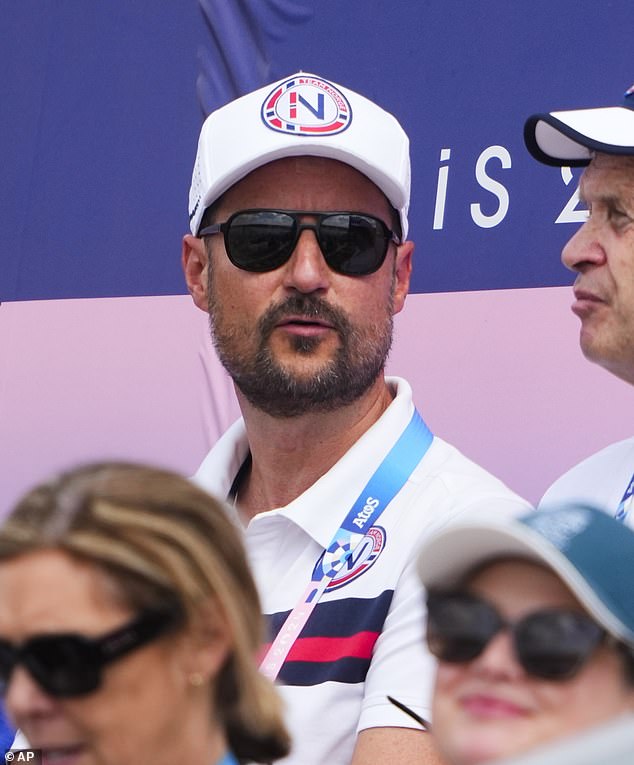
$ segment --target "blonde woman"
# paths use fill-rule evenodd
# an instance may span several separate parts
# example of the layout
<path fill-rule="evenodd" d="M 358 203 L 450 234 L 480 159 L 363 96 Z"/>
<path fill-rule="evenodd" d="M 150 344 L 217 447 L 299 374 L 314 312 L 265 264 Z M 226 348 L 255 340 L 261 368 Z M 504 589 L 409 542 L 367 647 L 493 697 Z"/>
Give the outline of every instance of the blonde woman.
<path fill-rule="evenodd" d="M 185 479 L 166 471 L 125 464 L 104 463 L 77 469 L 36 487 L 21 499 L 0 530 L 0 680 L 8 713 L 33 747 L 43 751 L 43 761 L 60 765 L 164 765 L 182 762 L 191 765 L 226 765 L 251 761 L 267 763 L 288 753 L 288 741 L 274 687 L 258 673 L 255 657 L 262 640 L 260 606 L 239 536 L 220 504 Z"/>

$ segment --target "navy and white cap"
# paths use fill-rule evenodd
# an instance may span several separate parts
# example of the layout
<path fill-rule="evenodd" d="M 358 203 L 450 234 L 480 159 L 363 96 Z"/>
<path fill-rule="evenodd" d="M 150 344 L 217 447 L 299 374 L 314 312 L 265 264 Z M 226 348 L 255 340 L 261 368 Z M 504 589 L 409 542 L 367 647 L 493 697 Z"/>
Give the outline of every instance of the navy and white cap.
<path fill-rule="evenodd" d="M 239 98 L 214 111 L 206 118 L 201 130 L 189 197 L 189 217 L 192 234 L 197 234 L 204 211 L 235 183 L 257 168 L 277 159 L 293 156 L 314 156 L 334 159 L 350 165 L 368 177 L 385 195 L 400 217 L 403 238 L 407 236 L 410 192 L 410 172 L 409 139 L 397 119 L 364 96 L 313 74 L 299 72 Z"/>
<path fill-rule="evenodd" d="M 552 166 L 583 166 L 589 164 L 594 152 L 618 155 L 634 156 L 634 84 L 626 91 L 621 105 L 552 112 L 532 115 L 525 123 L 524 132 L 524 139 L 529 152 L 539 161 Z"/>
<path fill-rule="evenodd" d="M 421 549 L 418 561 L 418 573 L 425 587 L 448 588 L 458 585 L 475 567 L 492 560 L 518 557 L 536 562 L 551 570 L 564 582 L 594 619 L 612 636 L 634 648 L 634 531 L 604 512 L 591 507 L 571 505 L 552 510 L 536 511 L 520 517 L 488 517 L 479 521 L 461 522 L 446 527 L 428 540 Z"/>

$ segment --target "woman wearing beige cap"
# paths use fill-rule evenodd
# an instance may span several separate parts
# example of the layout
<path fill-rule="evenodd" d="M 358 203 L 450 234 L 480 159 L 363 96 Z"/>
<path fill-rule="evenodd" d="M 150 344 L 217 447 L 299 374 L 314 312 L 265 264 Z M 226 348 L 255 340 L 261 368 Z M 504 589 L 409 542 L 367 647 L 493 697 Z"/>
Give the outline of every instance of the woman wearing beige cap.
<path fill-rule="evenodd" d="M 479 765 L 518 755 L 559 738 L 575 734 L 634 709 L 634 533 L 603 512 L 587 508 L 572 507 L 550 512 L 536 512 L 519 519 L 474 522 L 447 528 L 424 545 L 419 560 L 419 573 L 428 593 L 427 644 L 439 661 L 433 700 L 433 734 L 442 753 L 450 765 Z"/>

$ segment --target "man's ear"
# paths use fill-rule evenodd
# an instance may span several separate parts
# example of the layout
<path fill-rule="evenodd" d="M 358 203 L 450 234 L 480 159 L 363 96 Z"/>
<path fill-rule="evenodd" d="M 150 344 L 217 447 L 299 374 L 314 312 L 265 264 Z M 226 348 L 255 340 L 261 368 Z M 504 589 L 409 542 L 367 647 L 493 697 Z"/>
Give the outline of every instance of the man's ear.
<path fill-rule="evenodd" d="M 393 313 L 396 314 L 400 312 L 404 306 L 406 297 L 408 293 L 412 268 L 412 259 L 414 248 L 414 242 L 407 240 L 397 247 L 394 271 L 394 293 L 393 297 L 394 305 Z"/>
<path fill-rule="evenodd" d="M 204 311 L 208 311 L 208 297 L 207 293 L 209 260 L 207 250 L 203 240 L 190 234 L 183 236 L 181 258 L 186 284 L 196 306 Z"/>

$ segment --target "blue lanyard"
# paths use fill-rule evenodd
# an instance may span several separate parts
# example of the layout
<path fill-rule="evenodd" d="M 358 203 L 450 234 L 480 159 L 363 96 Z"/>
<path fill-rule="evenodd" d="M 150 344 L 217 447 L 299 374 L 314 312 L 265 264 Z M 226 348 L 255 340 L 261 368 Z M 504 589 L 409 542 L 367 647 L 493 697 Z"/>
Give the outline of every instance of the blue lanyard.
<path fill-rule="evenodd" d="M 616 519 L 621 522 L 625 522 L 634 501 L 633 499 L 634 495 L 634 475 L 633 475 L 618 506 L 615 516 Z"/>
<path fill-rule="evenodd" d="M 316 568 L 313 574 L 313 581 L 318 581 L 324 576 L 332 577 L 345 563 L 352 554 L 351 546 L 357 543 L 375 523 L 383 511 L 404 485 L 414 469 L 425 454 L 433 439 L 433 435 L 424 422 L 419 413 L 415 410 L 407 427 L 359 495 L 352 507 L 336 532 L 322 560 L 322 566 Z"/>
<path fill-rule="evenodd" d="M 231 752 L 227 752 L 224 756 L 216 765 L 238 765 L 238 761 Z"/>
<path fill-rule="evenodd" d="M 414 469 L 426 453 L 433 440 L 433 436 L 416 410 L 408 425 L 361 492 L 341 524 L 323 555 L 320 566 L 315 566 L 311 580 L 296 606 L 288 616 L 263 659 L 260 669 L 271 681 L 276 678 L 294 643 L 330 582 L 346 563 L 367 532 L 405 484 Z"/>

